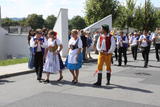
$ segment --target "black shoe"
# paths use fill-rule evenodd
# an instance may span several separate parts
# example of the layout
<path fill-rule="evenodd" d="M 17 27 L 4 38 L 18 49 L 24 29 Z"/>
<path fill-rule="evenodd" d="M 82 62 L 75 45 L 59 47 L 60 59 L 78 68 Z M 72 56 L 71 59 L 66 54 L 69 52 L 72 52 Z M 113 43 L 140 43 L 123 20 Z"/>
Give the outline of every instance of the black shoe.
<path fill-rule="evenodd" d="M 38 80 L 40 84 L 41 82 L 42 84 L 42 80 Z"/>
<path fill-rule="evenodd" d="M 62 77 L 61 77 L 56 81 L 61 81 L 63 79 L 63 75 Z"/>
<path fill-rule="evenodd" d="M 144 65 L 144 68 L 147 68 L 147 65 Z"/>
<path fill-rule="evenodd" d="M 98 75 L 97 82 L 92 85 L 98 86 L 101 86 L 102 77 L 102 73 L 99 73 Z"/>
<path fill-rule="evenodd" d="M 110 85 L 110 82 L 107 82 L 106 85 Z"/>
<path fill-rule="evenodd" d="M 47 83 L 51 82 L 48 80 L 43 81 L 46 83 Z"/>

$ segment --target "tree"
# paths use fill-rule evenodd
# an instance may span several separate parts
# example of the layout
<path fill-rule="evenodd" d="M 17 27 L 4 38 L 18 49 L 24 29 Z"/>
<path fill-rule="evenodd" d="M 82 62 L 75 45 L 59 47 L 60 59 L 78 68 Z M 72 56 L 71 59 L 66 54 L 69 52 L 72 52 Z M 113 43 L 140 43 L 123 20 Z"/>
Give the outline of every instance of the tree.
<path fill-rule="evenodd" d="M 4 27 L 15 26 L 19 25 L 18 21 L 13 21 L 13 20 L 9 18 L 6 18 L 2 19 L 2 26 Z"/>
<path fill-rule="evenodd" d="M 28 15 L 27 19 L 27 23 L 30 27 L 31 26 L 32 29 L 43 28 L 44 24 L 44 20 L 42 15 L 32 14 L 30 15 Z"/>
<path fill-rule="evenodd" d="M 23 20 L 18 21 L 20 26 L 27 26 L 28 24 L 27 23 L 27 19 L 25 18 L 21 19 Z"/>
<path fill-rule="evenodd" d="M 47 17 L 45 21 L 45 27 L 49 29 L 53 29 L 54 26 L 57 19 L 54 15 L 51 15 Z"/>
<path fill-rule="evenodd" d="M 84 18 L 80 16 L 76 16 L 74 17 L 70 20 L 69 21 L 69 27 L 70 31 L 72 29 L 83 29 L 87 26 L 86 25 Z"/>
<path fill-rule="evenodd" d="M 133 27 L 133 21 L 135 12 L 135 8 L 136 2 L 135 0 L 126 0 L 126 20 L 127 32 L 129 32 L 129 27 Z"/>
<path fill-rule="evenodd" d="M 142 7 L 140 6 L 136 9 L 134 23 L 134 27 L 138 29 L 139 30 L 154 31 L 157 26 L 158 26 L 157 24 L 158 18 L 159 20 L 158 14 L 155 9 L 150 0 L 147 0 L 146 4 L 143 6 Z"/>
<path fill-rule="evenodd" d="M 115 25 L 118 27 L 123 28 L 127 27 L 127 32 L 129 32 L 129 27 L 133 27 L 133 23 L 135 14 L 135 9 L 136 1 L 134 0 L 126 0 L 126 6 L 124 6 L 120 5 L 118 9 L 119 10 L 119 14 L 116 21 L 115 20 Z"/>
<path fill-rule="evenodd" d="M 113 18 L 113 20 L 114 22 L 117 16 L 119 11 L 118 12 L 119 2 L 116 1 L 118 0 L 86 0 L 85 11 L 86 17 L 85 15 L 85 20 L 87 24 L 88 25 L 92 24 L 111 14 L 112 14 Z"/>

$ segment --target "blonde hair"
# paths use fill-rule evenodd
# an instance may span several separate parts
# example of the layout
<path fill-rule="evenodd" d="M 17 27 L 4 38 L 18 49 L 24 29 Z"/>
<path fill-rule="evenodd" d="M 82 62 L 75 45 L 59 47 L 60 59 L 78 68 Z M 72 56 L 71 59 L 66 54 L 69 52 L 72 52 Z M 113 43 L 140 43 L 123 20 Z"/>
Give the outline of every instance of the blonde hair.
<path fill-rule="evenodd" d="M 77 29 L 73 29 L 71 32 L 71 34 L 78 34 L 78 33 Z"/>

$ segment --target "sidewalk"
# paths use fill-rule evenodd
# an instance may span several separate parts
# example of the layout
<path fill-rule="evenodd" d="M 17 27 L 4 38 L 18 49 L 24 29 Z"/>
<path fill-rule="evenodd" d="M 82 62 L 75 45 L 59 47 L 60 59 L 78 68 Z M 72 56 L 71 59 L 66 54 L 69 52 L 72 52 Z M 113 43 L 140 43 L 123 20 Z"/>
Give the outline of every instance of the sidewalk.
<path fill-rule="evenodd" d="M 28 69 L 28 63 L 22 63 L 24 64 L 20 64 L 5 66 L 0 66 L 0 79 L 3 78 L 14 76 L 22 74 L 25 74 L 33 72 L 32 70 Z"/>

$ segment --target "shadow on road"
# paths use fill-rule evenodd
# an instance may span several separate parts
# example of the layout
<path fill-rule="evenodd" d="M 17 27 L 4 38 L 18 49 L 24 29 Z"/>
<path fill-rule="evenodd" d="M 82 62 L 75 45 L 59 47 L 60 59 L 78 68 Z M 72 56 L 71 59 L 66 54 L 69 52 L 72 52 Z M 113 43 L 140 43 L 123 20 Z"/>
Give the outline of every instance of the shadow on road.
<path fill-rule="evenodd" d="M 4 85 L 6 83 L 13 83 L 14 81 L 2 80 L 0 80 L 0 85 Z"/>
<path fill-rule="evenodd" d="M 120 85 L 112 84 L 107 86 L 103 86 L 97 87 L 91 84 L 85 83 L 81 83 L 75 84 L 71 83 L 71 81 L 64 80 L 59 82 L 55 81 L 51 81 L 51 84 L 54 85 L 61 85 L 59 84 L 64 85 L 70 85 L 80 87 L 89 87 L 103 89 L 113 89 L 117 88 L 125 90 L 134 91 L 146 93 L 154 93 L 152 91 L 139 88 L 131 87 L 124 86 Z"/>

